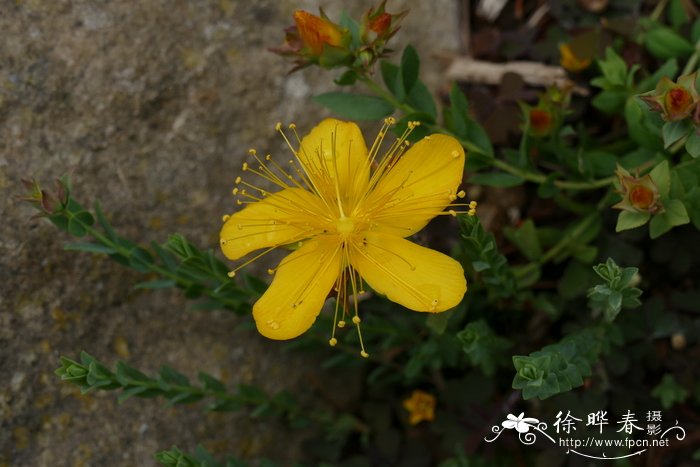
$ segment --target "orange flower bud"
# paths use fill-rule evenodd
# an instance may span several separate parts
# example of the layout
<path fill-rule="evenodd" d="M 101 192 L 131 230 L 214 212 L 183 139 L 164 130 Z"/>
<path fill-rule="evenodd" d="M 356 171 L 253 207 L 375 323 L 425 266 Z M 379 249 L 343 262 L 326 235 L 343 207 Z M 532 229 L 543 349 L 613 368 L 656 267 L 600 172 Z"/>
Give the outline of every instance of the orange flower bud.
<path fill-rule="evenodd" d="M 700 101 L 700 95 L 696 86 L 697 72 L 679 77 L 676 83 L 664 76 L 658 83 L 655 90 L 639 96 L 649 107 L 652 111 L 661 113 L 664 120 L 668 122 L 679 121 L 684 119 L 692 115 L 694 119 L 696 118 Z"/>
<path fill-rule="evenodd" d="M 338 26 L 324 18 L 314 15 L 302 10 L 299 10 L 294 13 L 294 19 L 300 36 L 302 41 L 310 50 L 313 55 L 320 56 L 323 52 L 324 45 L 328 45 L 338 47 L 343 45 L 343 34 Z"/>
<path fill-rule="evenodd" d="M 530 129 L 533 136 L 546 136 L 551 132 L 553 125 L 553 117 L 550 111 L 540 108 L 534 108 L 530 110 L 529 115 Z"/>
<path fill-rule="evenodd" d="M 618 166 L 616 173 L 621 189 L 619 193 L 623 198 L 620 202 L 614 205 L 613 208 L 633 212 L 646 212 L 651 214 L 655 214 L 662 211 L 663 207 L 660 201 L 660 196 L 658 188 L 652 179 L 649 174 L 642 177 L 636 177 L 632 175 L 622 167 Z"/>
<path fill-rule="evenodd" d="M 640 210 L 648 210 L 654 201 L 654 192 L 646 186 L 638 185 L 632 187 L 629 193 L 630 201 L 632 205 Z"/>
<path fill-rule="evenodd" d="M 666 93 L 665 100 L 665 108 L 670 121 L 682 120 L 690 114 L 695 103 L 693 97 L 688 90 L 680 86 L 675 86 Z"/>
<path fill-rule="evenodd" d="M 379 35 L 383 34 L 391 24 L 392 15 L 386 12 L 384 12 L 373 18 L 369 23 L 369 28 L 374 32 Z"/>

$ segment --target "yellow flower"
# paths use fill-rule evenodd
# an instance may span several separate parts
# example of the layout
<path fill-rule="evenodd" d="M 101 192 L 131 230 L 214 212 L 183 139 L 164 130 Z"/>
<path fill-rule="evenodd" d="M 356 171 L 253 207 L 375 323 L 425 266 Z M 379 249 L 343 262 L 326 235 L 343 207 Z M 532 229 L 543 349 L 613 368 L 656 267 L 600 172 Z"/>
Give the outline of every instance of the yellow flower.
<path fill-rule="evenodd" d="M 404 400 L 403 406 L 409 413 L 409 423 L 412 425 L 416 425 L 422 421 L 432 421 L 434 418 L 434 411 L 436 403 L 435 397 L 426 392 L 419 390 L 414 390 L 410 398 Z"/>
<path fill-rule="evenodd" d="M 268 272 L 275 275 L 271 285 L 253 307 L 253 315 L 260 333 L 271 339 L 292 339 L 311 327 L 330 293 L 337 295 L 331 345 L 336 345 L 335 328 L 344 326 L 348 314 L 359 333 L 363 356 L 367 356 L 361 339 L 357 295 L 363 292 L 365 283 L 391 300 L 415 311 L 440 312 L 454 307 L 461 301 L 467 286 L 461 264 L 446 255 L 412 243 L 404 238 L 419 231 L 438 214 L 474 213 L 475 204 L 454 204 L 448 212 L 442 211 L 465 194 L 457 189 L 462 179 L 465 160 L 463 148 L 453 137 L 437 134 L 426 137 L 408 149 L 406 137 L 417 124 L 412 122 L 403 136 L 394 142 L 381 160 L 378 155 L 383 140 L 394 120 L 389 118 L 369 151 L 356 123 L 325 119 L 293 147 L 278 123 L 277 129 L 283 135 L 294 155 L 287 170 L 267 156 L 263 158 L 250 151 L 256 161 L 255 167 L 244 162 L 243 170 L 259 176 L 282 189 L 272 194 L 237 177 L 234 195 L 240 196 L 237 203 L 246 207 L 225 219 L 220 235 L 221 248 L 228 259 L 237 260 L 257 250 L 265 249 L 238 269 L 277 247 L 295 245 L 296 249 Z"/>
<path fill-rule="evenodd" d="M 571 72 L 578 72 L 587 68 L 591 63 L 591 59 L 587 58 L 581 58 L 576 55 L 569 44 L 559 44 L 560 60 L 560 65 L 565 69 Z"/>

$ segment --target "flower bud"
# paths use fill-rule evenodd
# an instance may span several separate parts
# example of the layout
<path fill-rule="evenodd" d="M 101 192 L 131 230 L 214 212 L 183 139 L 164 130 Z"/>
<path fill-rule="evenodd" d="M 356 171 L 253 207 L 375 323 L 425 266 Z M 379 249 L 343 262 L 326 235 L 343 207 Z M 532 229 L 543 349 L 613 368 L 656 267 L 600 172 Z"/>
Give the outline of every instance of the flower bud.
<path fill-rule="evenodd" d="M 529 114 L 530 132 L 533 136 L 542 137 L 549 135 L 553 129 L 554 120 L 551 112 L 542 108 L 537 107 L 530 109 Z"/>
<path fill-rule="evenodd" d="M 303 43 L 310 51 L 312 55 L 319 56 L 323 53 L 324 46 L 328 45 L 336 47 L 340 47 L 344 44 L 343 33 L 339 27 L 325 18 L 314 15 L 302 10 L 299 10 L 294 13 L 294 20 L 301 39 Z"/>
<path fill-rule="evenodd" d="M 651 214 L 655 214 L 663 210 L 660 198 L 659 190 L 649 174 L 640 178 L 633 176 L 619 165 L 616 172 L 621 188 L 619 193 L 624 198 L 620 202 L 614 205 L 613 208 L 634 212 L 646 212 Z"/>
<path fill-rule="evenodd" d="M 680 77 L 676 83 L 665 77 L 661 78 L 654 91 L 639 96 L 649 107 L 652 111 L 661 113 L 664 120 L 670 122 L 683 120 L 692 115 L 695 121 L 698 110 L 698 104 L 700 101 L 700 95 L 697 89 L 696 82 L 697 72 L 691 74 Z"/>

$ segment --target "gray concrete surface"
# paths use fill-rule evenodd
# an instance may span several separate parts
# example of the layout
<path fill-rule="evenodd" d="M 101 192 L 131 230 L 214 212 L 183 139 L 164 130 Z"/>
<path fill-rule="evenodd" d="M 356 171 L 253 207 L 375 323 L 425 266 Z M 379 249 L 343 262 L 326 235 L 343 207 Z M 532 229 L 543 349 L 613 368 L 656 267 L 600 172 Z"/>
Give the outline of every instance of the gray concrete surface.
<path fill-rule="evenodd" d="M 61 250 L 68 237 L 44 221 L 31 221 L 32 210 L 14 199 L 23 193 L 18 179 L 32 175 L 46 182 L 70 172 L 78 199 L 88 203 L 98 197 L 118 231 L 143 244 L 178 230 L 199 245 L 216 247 L 221 214 L 232 209 L 230 189 L 248 147 L 279 154 L 286 149 L 273 130 L 276 121 L 295 121 L 300 129 L 309 128 L 327 113 L 310 102 L 310 96 L 333 88 L 332 74 L 313 69 L 287 76 L 288 64 L 265 49 L 279 45 L 295 8 L 317 11 L 317 2 L 144 0 L 140 1 L 0 0 L 0 273 L 0 466 L 154 466 L 153 452 L 176 445 L 190 452 L 199 441 L 216 454 L 231 453 L 249 460 L 264 456 L 281 462 L 303 458 L 299 445 L 304 433 L 290 433 L 280 422 L 251 420 L 246 413 L 202 415 L 198 407 L 164 408 L 159 401 L 135 399 L 118 406 L 113 393 L 83 395 L 52 375 L 60 355 L 76 356 L 83 348 L 110 365 L 121 358 L 146 371 L 154 371 L 165 362 L 194 378 L 199 367 L 233 385 L 238 382 L 255 383 L 269 390 L 307 388 L 306 375 L 316 370 L 307 356 L 281 352 L 282 345 L 235 328 L 242 320 L 224 312 L 188 312 L 186 302 L 177 291 L 141 292 L 132 288 L 142 277 L 100 257 Z M 397 49 L 412 41 L 424 58 L 457 48 L 456 1 L 419 2 L 389 1 L 389 10 L 401 10 L 409 4 L 412 10 L 395 42 Z M 433 88 L 442 84 L 437 64 L 428 78 Z M 321 2 L 331 16 L 340 10 L 342 2 Z M 353 2 L 353 12 L 363 12 L 371 2 Z"/>

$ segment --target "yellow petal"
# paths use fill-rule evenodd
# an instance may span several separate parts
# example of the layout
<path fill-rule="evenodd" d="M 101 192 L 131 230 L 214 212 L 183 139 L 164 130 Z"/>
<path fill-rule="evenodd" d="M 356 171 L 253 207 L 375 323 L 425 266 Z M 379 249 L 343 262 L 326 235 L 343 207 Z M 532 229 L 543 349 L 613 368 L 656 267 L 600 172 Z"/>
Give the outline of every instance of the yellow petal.
<path fill-rule="evenodd" d="M 340 244 L 336 238 L 321 237 L 304 242 L 303 246 L 282 260 L 278 267 L 271 285 L 253 307 L 253 313 L 259 333 L 269 338 L 281 340 L 290 339 L 298 336 L 310 328 L 322 308 L 328 294 L 335 283 L 339 274 L 341 261 Z"/>
<path fill-rule="evenodd" d="M 325 119 L 312 129 L 310 133 L 302 139 L 298 156 L 304 165 L 315 185 L 324 195 L 336 200 L 338 192 L 345 206 L 357 199 L 366 189 L 369 178 L 369 164 L 367 147 L 359 127 L 354 122 L 346 122 L 334 119 Z"/>
<path fill-rule="evenodd" d="M 260 201 L 249 204 L 245 208 L 229 217 L 223 226 L 220 233 L 221 245 L 222 250 L 226 257 L 233 260 L 237 259 L 257 249 L 285 245 L 312 236 L 317 230 L 323 214 L 323 206 L 320 200 L 309 192 L 299 188 L 289 188 L 268 196 Z"/>
<path fill-rule="evenodd" d="M 377 228 L 385 232 L 406 237 L 420 230 L 450 203 L 450 195 L 455 195 L 463 175 L 465 159 L 464 151 L 460 143 L 454 138 L 446 135 L 434 134 L 423 139 L 411 147 L 388 172 L 377 183 L 364 204 L 371 220 Z"/>
<path fill-rule="evenodd" d="M 351 258 L 352 265 L 373 289 L 393 301 L 415 311 L 423 311 L 438 312 L 447 310 L 459 304 L 467 288 L 463 269 L 457 261 L 441 253 L 415 244 L 397 236 L 380 232 L 367 232 L 362 245 L 357 245 L 352 249 Z"/>

